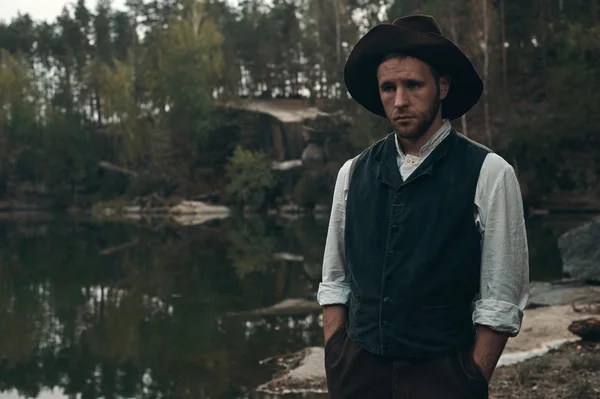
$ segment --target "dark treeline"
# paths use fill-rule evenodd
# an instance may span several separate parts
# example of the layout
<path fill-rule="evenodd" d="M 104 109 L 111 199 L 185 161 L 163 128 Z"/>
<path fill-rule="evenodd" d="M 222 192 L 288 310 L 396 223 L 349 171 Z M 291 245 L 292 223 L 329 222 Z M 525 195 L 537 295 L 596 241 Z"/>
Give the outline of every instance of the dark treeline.
<path fill-rule="evenodd" d="M 26 14 L 0 24 L 0 199 L 17 199 L 31 196 L 44 197 L 55 206 L 84 205 L 117 197 L 145 195 L 160 190 L 163 194 L 187 197 L 225 187 L 225 162 L 241 141 L 246 121 L 220 105 L 239 98 L 304 98 L 324 100 L 327 108 L 344 110 L 353 117 L 346 139 L 356 151 L 387 132 L 385 123 L 366 114 L 349 100 L 341 73 L 347 56 L 357 39 L 371 26 L 414 12 L 430 13 L 439 20 L 445 32 L 471 57 L 488 88 L 477 106 L 464 119 L 455 122 L 458 129 L 502 154 L 514 165 L 530 202 L 554 193 L 594 198 L 600 197 L 600 99 L 600 33 L 597 0 L 544 0 L 522 1 L 494 0 L 241 0 L 236 8 L 222 0 L 128 0 L 125 10 L 112 9 L 108 0 L 101 0 L 93 11 L 81 0 L 67 7 L 54 21 L 34 21 Z M 118 174 L 99 166 L 102 161 L 127 172 Z"/>

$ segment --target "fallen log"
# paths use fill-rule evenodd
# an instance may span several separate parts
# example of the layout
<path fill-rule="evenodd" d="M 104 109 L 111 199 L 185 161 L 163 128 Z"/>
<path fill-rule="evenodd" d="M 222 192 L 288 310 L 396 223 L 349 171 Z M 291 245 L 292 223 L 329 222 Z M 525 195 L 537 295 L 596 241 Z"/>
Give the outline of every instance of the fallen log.
<path fill-rule="evenodd" d="M 214 202 L 218 201 L 221 196 L 221 192 L 219 191 L 213 191 L 208 193 L 200 194 L 192 198 L 194 201 L 207 202 L 211 201 Z"/>
<path fill-rule="evenodd" d="M 600 302 L 598 303 L 594 303 L 582 304 L 581 306 L 577 306 L 574 300 L 573 302 L 572 300 L 571 304 L 573 311 L 577 313 L 579 313 L 600 314 Z"/>
<path fill-rule="evenodd" d="M 238 317 L 240 316 L 247 317 L 284 316 L 301 315 L 308 315 L 319 311 L 322 307 L 315 301 L 299 298 L 289 298 L 268 307 L 238 312 L 230 312 L 225 315 L 232 317 Z"/>
<path fill-rule="evenodd" d="M 299 262 L 303 262 L 304 260 L 304 256 L 296 254 L 285 252 L 283 252 L 273 253 L 272 258 L 275 260 L 290 261 Z"/>
<path fill-rule="evenodd" d="M 128 248 L 134 246 L 138 244 L 138 240 L 134 240 L 134 241 L 123 244 L 105 249 L 101 251 L 99 251 L 99 255 L 104 256 L 109 255 L 114 253 Z"/>
<path fill-rule="evenodd" d="M 592 317 L 587 319 L 577 320 L 573 321 L 568 328 L 570 332 L 580 337 L 585 341 L 600 341 L 600 319 Z"/>
<path fill-rule="evenodd" d="M 137 172 L 121 167 L 118 166 L 106 161 L 100 161 L 99 163 L 98 161 L 98 166 L 105 169 L 113 171 L 132 176 L 134 178 L 138 176 Z"/>

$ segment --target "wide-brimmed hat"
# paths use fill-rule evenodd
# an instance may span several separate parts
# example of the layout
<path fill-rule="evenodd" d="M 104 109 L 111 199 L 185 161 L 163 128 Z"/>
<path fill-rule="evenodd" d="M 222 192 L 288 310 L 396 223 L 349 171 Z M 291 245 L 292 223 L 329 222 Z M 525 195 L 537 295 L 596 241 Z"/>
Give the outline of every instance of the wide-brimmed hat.
<path fill-rule="evenodd" d="M 483 93 L 483 83 L 469 59 L 454 43 L 444 36 L 438 23 L 433 17 L 426 15 L 412 15 L 396 19 L 392 24 L 381 24 L 374 27 L 358 41 L 348 57 L 344 70 L 345 84 L 350 94 L 360 105 L 377 115 L 386 116 L 380 97 L 377 78 L 377 70 L 383 58 L 388 54 L 398 52 L 420 59 L 430 65 L 442 75 L 447 74 L 451 76 L 450 90 L 442 103 L 443 117 L 451 120 L 459 118 L 475 105 Z"/>

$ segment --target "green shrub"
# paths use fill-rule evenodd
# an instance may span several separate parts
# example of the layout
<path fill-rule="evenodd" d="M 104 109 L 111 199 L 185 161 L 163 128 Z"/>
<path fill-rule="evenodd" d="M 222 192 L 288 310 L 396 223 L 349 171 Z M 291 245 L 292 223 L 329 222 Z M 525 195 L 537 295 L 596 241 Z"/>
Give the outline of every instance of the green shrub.
<path fill-rule="evenodd" d="M 271 168 L 271 163 L 267 155 L 260 151 L 253 151 L 237 146 L 229 160 L 226 166 L 226 175 L 229 182 L 226 188 L 226 194 L 229 199 L 239 205 L 248 205 L 260 207 L 265 205 L 267 194 L 276 185 L 276 180 L 275 175 Z"/>

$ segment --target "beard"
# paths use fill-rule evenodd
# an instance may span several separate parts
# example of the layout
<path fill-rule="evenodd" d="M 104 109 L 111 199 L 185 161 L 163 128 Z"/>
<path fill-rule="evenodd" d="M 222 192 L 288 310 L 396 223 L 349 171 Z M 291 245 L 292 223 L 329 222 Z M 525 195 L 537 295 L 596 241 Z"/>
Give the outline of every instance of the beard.
<path fill-rule="evenodd" d="M 420 138 L 429 130 L 435 119 L 441 106 L 441 102 L 439 94 L 438 94 L 425 112 L 411 116 L 413 117 L 407 125 L 392 119 L 391 121 L 395 131 L 399 137 L 410 140 L 417 140 Z"/>

